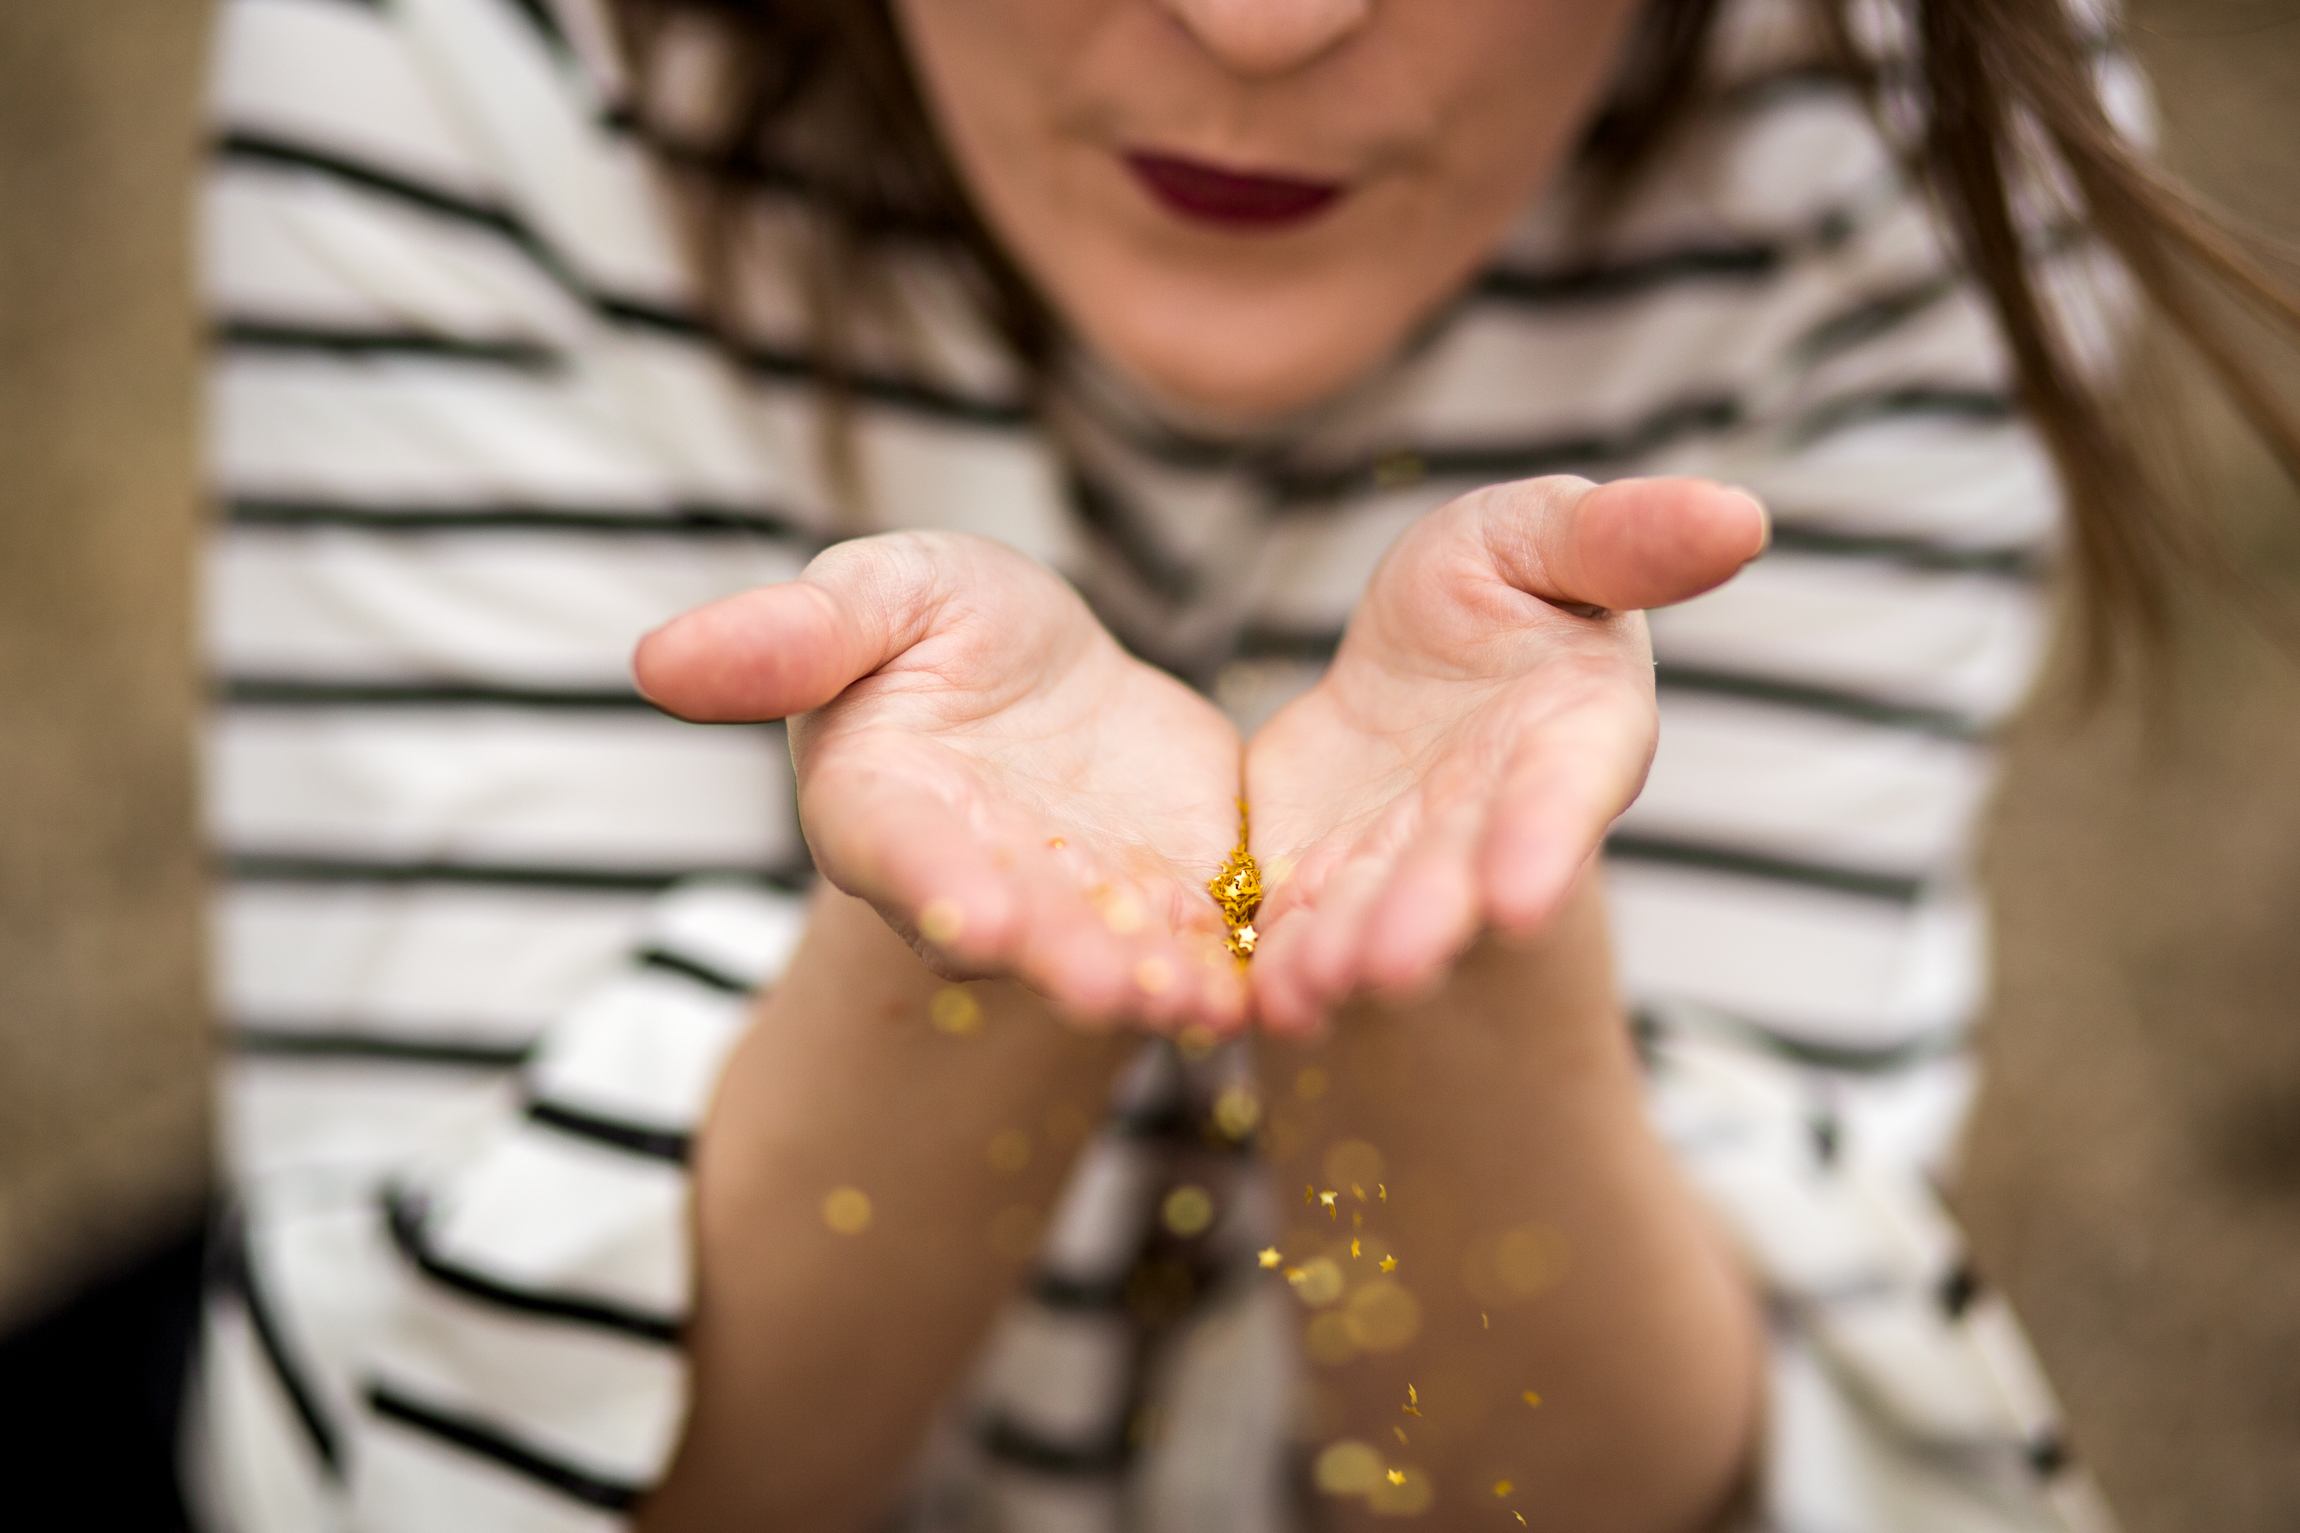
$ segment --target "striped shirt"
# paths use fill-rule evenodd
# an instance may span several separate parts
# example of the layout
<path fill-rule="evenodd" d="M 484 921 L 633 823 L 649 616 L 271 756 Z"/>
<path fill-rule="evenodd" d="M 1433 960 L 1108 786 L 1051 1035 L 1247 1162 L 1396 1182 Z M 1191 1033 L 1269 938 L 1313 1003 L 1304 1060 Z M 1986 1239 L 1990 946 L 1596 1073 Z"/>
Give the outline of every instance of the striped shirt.
<path fill-rule="evenodd" d="M 796 940 L 806 868 L 780 726 L 696 728 L 657 715 L 627 682 L 631 642 L 673 612 L 793 573 L 843 524 L 816 449 L 824 391 L 788 262 L 810 213 L 796 192 L 758 193 L 762 257 L 736 334 L 706 319 L 602 16 L 585 0 L 227 0 L 218 41 L 205 261 L 216 327 L 211 461 L 222 510 L 208 562 L 209 822 L 223 865 L 216 927 L 237 1216 L 202 1379 L 207 1494 L 242 1530 L 611 1527 L 665 1466 L 684 1407 L 686 1149 L 724 1053 Z M 1605 878 L 1657 1125 L 1740 1244 L 1773 1316 L 1772 1409 L 1755 1525 L 1785 1529 L 2096 1528 L 2105 1522 L 2009 1311 L 1973 1275 L 1935 1198 L 1970 1082 L 1962 1038 L 1984 984 L 1983 917 L 1966 858 L 1994 731 L 2034 672 L 2059 492 L 2011 399 L 2004 348 L 1882 131 L 1785 0 L 1728 3 L 1697 121 L 1597 239 L 1545 199 L 1411 351 L 1343 399 L 1266 436 L 1215 438 L 1177 425 L 1081 361 L 1038 410 L 924 238 L 885 258 L 921 324 L 860 342 L 852 432 L 875 523 L 991 534 L 1066 573 L 1121 638 L 1253 722 L 1316 678 L 1378 557 L 1412 519 L 1477 484 L 1544 473 L 1698 473 L 1751 487 L 1775 512 L 1771 552 L 1722 590 L 1652 615 L 1663 740 L 1647 788 L 1607 841 Z M 1297 1326 L 1286 1293 L 1254 1275 L 1251 1160 L 1233 1155 L 1222 1195 L 1240 1210 L 1187 1252 L 1200 1302 L 1143 1357 L 1124 1300 L 1161 1196 L 1241 1061 L 1150 1048 L 1124 1080 L 1049 1228 L 1037 1270 L 923 1458 L 906 1527 L 1280 1529 L 1297 1519 L 1282 1408 Z M 2031 230 L 2074 314 L 2107 334 L 2116 276 L 2042 197 Z M 2104 42 L 2101 83 L 2122 120 L 2146 115 L 2139 83 Z M 1186 1403 L 1159 1444 L 1128 1442 L 1129 1413 L 1147 1398 Z M 1897 11 L 1863 11 L 1892 82 Z"/>

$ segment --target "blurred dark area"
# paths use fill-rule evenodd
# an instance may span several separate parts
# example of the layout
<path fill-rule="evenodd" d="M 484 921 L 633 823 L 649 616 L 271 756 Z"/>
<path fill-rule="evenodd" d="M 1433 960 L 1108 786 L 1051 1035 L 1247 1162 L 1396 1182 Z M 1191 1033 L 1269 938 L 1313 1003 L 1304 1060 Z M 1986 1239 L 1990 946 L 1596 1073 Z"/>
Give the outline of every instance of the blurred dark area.
<path fill-rule="evenodd" d="M 181 1527 L 171 1470 L 175 1386 L 192 1329 L 211 1137 L 191 743 L 198 693 L 191 646 L 197 350 L 186 241 L 206 7 L 191 0 L 8 0 L 0 6 L 0 556 L 0 1420 L 0 1478 L 74 1487 L 73 1521 L 107 1530 Z M 2082 715 L 2050 692 L 2016 730 L 1984 853 L 2000 930 L 1997 997 L 1983 1032 L 1984 1087 L 1953 1196 L 1985 1269 L 2017 1305 L 2065 1402 L 2076 1446 L 2092 1463 L 2130 1533 L 2283 1533 L 2300 1526 L 2300 660 L 2217 601 L 2184 606 L 2168 686 Z M 2140 0 L 2129 7 L 2133 42 L 2161 92 L 2167 161 L 2248 230 L 2288 280 L 2300 271 L 2300 0 Z M 2196 443 L 2196 481 L 2243 561 L 2283 607 L 2300 612 L 2300 497 L 2173 347 L 2154 347 L 2148 370 Z M 2300 364 L 2262 347 L 2289 398 L 2300 399 Z"/>

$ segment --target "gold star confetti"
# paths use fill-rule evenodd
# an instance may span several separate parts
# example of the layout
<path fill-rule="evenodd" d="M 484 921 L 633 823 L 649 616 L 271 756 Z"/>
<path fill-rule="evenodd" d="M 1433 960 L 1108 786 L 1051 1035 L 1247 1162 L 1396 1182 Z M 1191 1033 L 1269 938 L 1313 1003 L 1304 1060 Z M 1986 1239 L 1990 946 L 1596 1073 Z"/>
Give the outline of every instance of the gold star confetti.
<path fill-rule="evenodd" d="M 1498 1479 L 1493 1488 L 1493 1494 L 1498 1498 L 1505 1498 L 1511 1494 L 1514 1489 L 1513 1483 L 1507 1478 Z"/>
<path fill-rule="evenodd" d="M 1522 1513 L 1513 1511 L 1513 1515 L 1521 1526 L 1529 1526 L 1526 1521 Z"/>
<path fill-rule="evenodd" d="M 1404 1485 L 1406 1477 L 1404 1470 L 1392 1469 L 1387 1471 L 1386 1478 L 1391 1485 Z"/>
<path fill-rule="evenodd" d="M 1273 1269 L 1279 1266 L 1283 1258 L 1277 1247 L 1272 1246 L 1264 1249 L 1257 1254 L 1260 1266 L 1265 1269 Z"/>
<path fill-rule="evenodd" d="M 1393 1431 L 1401 1445 L 1410 1445 L 1407 1435 L 1401 1426 L 1393 1426 Z"/>
<path fill-rule="evenodd" d="M 1543 1403 L 1537 1392 L 1529 1389 L 1523 1392 L 1522 1397 L 1529 1406 L 1537 1408 Z"/>
<path fill-rule="evenodd" d="M 1317 1202 L 1324 1206 L 1332 1217 L 1338 1219 L 1337 1193 L 1332 1190 L 1326 1190 L 1318 1193 Z"/>
<path fill-rule="evenodd" d="M 1171 1233 L 1181 1238 L 1190 1238 L 1202 1233 L 1212 1224 L 1216 1211 L 1212 1197 L 1204 1187 L 1187 1184 L 1174 1189 L 1163 1202 L 1161 1212 L 1162 1222 Z"/>
<path fill-rule="evenodd" d="M 1220 908 L 1227 933 L 1224 946 L 1241 965 L 1252 957 L 1259 937 L 1252 923 L 1264 895 L 1260 866 L 1248 848 L 1249 813 L 1245 800 L 1239 799 L 1240 831 L 1237 845 L 1206 886 Z"/>
<path fill-rule="evenodd" d="M 1361 1242 L 1357 1239 L 1353 1239 L 1350 1244 L 1350 1253 L 1352 1258 L 1357 1260 L 1361 1255 Z"/>
<path fill-rule="evenodd" d="M 860 1235 L 872 1222 L 873 1212 L 871 1202 L 867 1194 L 852 1186 L 841 1186 L 828 1193 L 821 1203 L 821 1213 L 825 1224 L 835 1233 L 846 1236 Z"/>
<path fill-rule="evenodd" d="M 1408 1401 L 1400 1407 L 1403 1413 L 1418 1417 L 1422 1414 L 1418 1408 L 1418 1395 L 1414 1387 L 1409 1383 L 1408 1388 Z"/>
<path fill-rule="evenodd" d="M 1481 1312 L 1481 1328 L 1486 1329 L 1490 1329 L 1490 1316 L 1485 1312 Z"/>
<path fill-rule="evenodd" d="M 1386 1273 L 1394 1271 L 1398 1265 L 1398 1261 L 1394 1254 L 1385 1254 L 1379 1264 L 1380 1270 Z"/>
<path fill-rule="evenodd" d="M 1380 1201 L 1387 1202 L 1386 1186 L 1377 1182 L 1377 1192 Z"/>

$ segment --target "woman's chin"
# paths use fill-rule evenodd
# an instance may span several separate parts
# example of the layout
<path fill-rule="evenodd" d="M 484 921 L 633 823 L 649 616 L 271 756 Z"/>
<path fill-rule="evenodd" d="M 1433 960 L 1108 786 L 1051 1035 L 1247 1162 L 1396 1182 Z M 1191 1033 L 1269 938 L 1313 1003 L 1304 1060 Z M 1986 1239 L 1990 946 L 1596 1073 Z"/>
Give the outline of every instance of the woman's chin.
<path fill-rule="evenodd" d="M 1194 325 L 1096 338 L 1098 352 L 1167 415 L 1214 430 L 1252 430 L 1274 426 L 1337 397 L 1381 366 L 1396 344 L 1341 346 L 1334 337 L 1285 338 L 1247 329 L 1208 332 Z"/>

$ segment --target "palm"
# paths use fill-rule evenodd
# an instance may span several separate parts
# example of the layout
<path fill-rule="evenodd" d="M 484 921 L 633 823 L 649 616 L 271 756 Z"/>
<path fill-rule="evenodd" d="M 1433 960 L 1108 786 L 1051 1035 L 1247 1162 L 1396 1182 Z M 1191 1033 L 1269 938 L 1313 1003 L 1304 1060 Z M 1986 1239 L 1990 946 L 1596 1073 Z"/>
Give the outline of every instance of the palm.
<path fill-rule="evenodd" d="M 1066 585 L 1019 555 L 977 539 L 905 536 L 841 546 L 808 574 L 886 627 L 866 648 L 864 673 L 792 722 L 801 816 L 819 867 L 832 884 L 868 900 L 946 974 L 1014 975 L 1078 1013 L 1228 1022 L 1243 998 L 1220 949 L 1220 921 L 1201 884 L 1234 840 L 1239 743 L 1228 721 L 1180 683 L 1123 653 Z M 755 594 L 742 642 L 788 648 L 808 612 L 788 606 L 787 586 Z M 816 698 L 795 695 L 736 709 L 742 716 L 768 716 Z M 859 668 L 852 659 L 829 668 L 838 684 Z M 681 710 L 717 718 L 723 706 Z"/>
<path fill-rule="evenodd" d="M 1579 481 L 1540 481 L 1466 497 L 1415 525 L 1378 569 L 1324 680 L 1274 718 L 1251 742 L 1245 768 L 1257 846 L 1274 889 L 1263 911 L 1253 990 L 1263 1019 L 1281 1029 L 1309 1026 L 1337 1001 L 1360 989 L 1416 985 L 1438 971 L 1484 928 L 1531 932 L 1558 907 L 1610 823 L 1641 787 L 1656 737 L 1650 646 L 1638 607 L 1690 595 L 1727 575 L 1760 546 L 1762 517 L 1746 499 L 1684 481 L 1609 486 L 1600 516 L 1575 521 L 1575 508 L 1599 502 Z"/>

